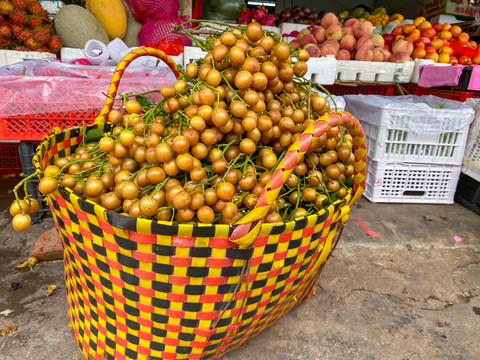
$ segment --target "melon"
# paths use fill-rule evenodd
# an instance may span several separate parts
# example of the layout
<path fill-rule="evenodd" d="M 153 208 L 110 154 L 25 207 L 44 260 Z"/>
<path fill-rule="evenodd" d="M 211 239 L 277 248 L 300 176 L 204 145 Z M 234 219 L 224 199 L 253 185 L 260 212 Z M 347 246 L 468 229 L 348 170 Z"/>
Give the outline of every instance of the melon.
<path fill-rule="evenodd" d="M 77 5 L 68 5 L 61 8 L 57 13 L 54 20 L 55 31 L 65 47 L 84 49 L 85 45 L 88 40 L 98 40 L 105 44 L 109 44 L 109 38 L 106 31 L 96 17 L 84 8 Z"/>
<path fill-rule="evenodd" d="M 127 20 L 127 30 L 125 36 L 123 40 L 128 47 L 139 47 L 138 34 L 142 26 L 142 23 L 136 21 L 134 17 L 129 17 Z"/>
<path fill-rule="evenodd" d="M 95 16 L 105 29 L 110 40 L 117 38 L 122 39 L 124 38 L 127 28 L 127 16 L 124 5 L 121 0 L 86 0 L 86 9 Z"/>

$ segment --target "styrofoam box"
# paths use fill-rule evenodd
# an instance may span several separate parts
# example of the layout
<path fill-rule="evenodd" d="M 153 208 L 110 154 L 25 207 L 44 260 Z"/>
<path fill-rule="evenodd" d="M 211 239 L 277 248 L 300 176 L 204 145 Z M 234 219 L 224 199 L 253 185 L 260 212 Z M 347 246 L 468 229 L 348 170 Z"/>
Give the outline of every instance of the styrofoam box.
<path fill-rule="evenodd" d="M 307 61 L 308 71 L 304 77 L 308 80 L 323 85 L 331 85 L 335 83 L 336 67 L 337 61 L 333 55 L 329 55 L 325 57 L 315 58 L 311 58 Z"/>
<path fill-rule="evenodd" d="M 475 111 L 475 117 L 470 129 L 466 146 L 463 162 L 463 166 L 471 170 L 471 173 L 466 174 L 474 178 L 478 181 L 480 181 L 480 99 L 467 99 L 465 104 L 472 107 Z M 474 173 L 475 175 L 470 174 Z"/>
<path fill-rule="evenodd" d="M 461 165 L 463 159 L 469 128 L 468 124 L 457 130 L 451 130 L 451 123 L 452 117 L 458 117 L 461 112 L 450 109 L 439 109 L 435 112 L 436 118 L 431 113 L 427 116 L 424 111 L 421 115 L 414 111 L 408 112 L 408 109 L 391 108 L 386 105 L 373 105 L 369 102 L 369 108 L 365 112 L 370 111 L 371 116 L 367 117 L 365 113 L 359 113 L 358 105 L 364 102 L 362 97 L 346 95 L 345 99 L 347 104 L 346 110 L 358 117 L 364 130 L 367 147 L 367 156 L 377 161 L 387 161 L 444 164 Z M 412 124 L 423 119 L 431 125 L 427 130 L 416 133 L 411 130 Z M 358 115 L 354 114 L 356 106 Z M 380 119 L 379 122 L 370 119 Z"/>
<path fill-rule="evenodd" d="M 83 49 L 76 48 L 62 47 L 60 51 L 60 58 L 62 62 L 70 63 L 71 62 L 77 59 L 85 58 L 84 51 Z"/>
<path fill-rule="evenodd" d="M 289 34 L 294 31 L 298 31 L 299 32 L 309 27 L 310 26 L 305 24 L 285 23 L 281 23 L 279 27 L 279 30 L 280 34 Z"/>
<path fill-rule="evenodd" d="M 400 82 L 405 83 L 410 81 L 414 68 L 414 63 L 410 61 L 398 63 L 384 62 L 356 61 L 358 60 L 337 60 L 336 79 L 342 81 L 358 81 L 381 82 Z"/>
<path fill-rule="evenodd" d="M 408 203 L 452 204 L 454 201 L 454 197 L 461 170 L 461 165 L 439 165 L 410 163 L 388 162 L 378 162 L 367 158 L 367 166 L 366 187 L 363 194 L 367 199 L 373 202 Z"/>
<path fill-rule="evenodd" d="M 184 48 L 183 59 L 183 65 L 185 66 L 192 62 L 192 61 L 196 60 L 200 58 L 204 58 L 207 53 L 207 52 L 198 47 L 185 46 Z"/>
<path fill-rule="evenodd" d="M 52 58 L 56 58 L 56 55 L 52 53 L 46 52 L 22 51 L 6 50 L 0 50 L 0 66 L 8 65 L 24 61 L 25 60 L 39 59 Z"/>

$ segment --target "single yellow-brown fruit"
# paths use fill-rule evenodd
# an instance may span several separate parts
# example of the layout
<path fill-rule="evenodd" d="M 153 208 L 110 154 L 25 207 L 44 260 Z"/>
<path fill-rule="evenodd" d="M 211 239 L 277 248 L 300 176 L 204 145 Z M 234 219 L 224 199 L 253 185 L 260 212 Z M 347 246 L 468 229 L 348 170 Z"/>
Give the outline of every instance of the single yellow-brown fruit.
<path fill-rule="evenodd" d="M 12 225 L 15 231 L 20 232 L 22 232 L 26 230 L 31 224 L 31 219 L 29 215 L 25 214 L 19 214 L 15 215 L 12 221 Z"/>
<path fill-rule="evenodd" d="M 123 39 L 126 33 L 127 27 L 127 13 L 121 0 L 86 0 L 86 9 L 95 16 L 105 30 L 110 40 L 112 40 L 116 38 Z"/>

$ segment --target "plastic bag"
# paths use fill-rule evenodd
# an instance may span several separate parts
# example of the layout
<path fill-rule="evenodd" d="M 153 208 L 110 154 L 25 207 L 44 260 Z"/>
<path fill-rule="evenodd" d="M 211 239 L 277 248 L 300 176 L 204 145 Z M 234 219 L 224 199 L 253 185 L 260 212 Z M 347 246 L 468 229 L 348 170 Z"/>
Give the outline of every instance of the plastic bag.
<path fill-rule="evenodd" d="M 406 130 L 416 134 L 435 133 L 442 133 L 456 131 L 470 124 L 474 117 L 474 110 L 470 107 L 460 102 L 430 95 L 422 96 L 413 95 L 397 96 L 363 95 L 343 95 L 346 102 L 345 111 L 349 112 L 360 120 L 367 123 L 378 127 L 383 126 L 400 130 Z"/>
<path fill-rule="evenodd" d="M 0 67 L 0 113 L 4 116 L 11 116 L 31 114 L 58 113 L 78 110 L 99 109 L 103 106 L 105 98 L 115 67 L 111 66 L 83 66 L 66 64 L 57 61 L 37 60 L 30 60 L 10 65 Z M 134 94 L 159 89 L 164 86 L 171 85 L 176 81 L 175 77 L 168 67 L 150 66 L 152 67 L 142 67 L 142 70 L 127 68 L 123 74 L 118 88 L 120 93 Z M 155 101 L 159 101 L 162 96 L 158 93 L 152 93 L 147 96 Z"/>
<path fill-rule="evenodd" d="M 238 14 L 242 9 L 242 8 L 246 8 L 246 4 L 244 0 L 204 0 L 204 18 L 209 20 L 228 21 L 232 21 L 236 22 L 236 18 Z"/>

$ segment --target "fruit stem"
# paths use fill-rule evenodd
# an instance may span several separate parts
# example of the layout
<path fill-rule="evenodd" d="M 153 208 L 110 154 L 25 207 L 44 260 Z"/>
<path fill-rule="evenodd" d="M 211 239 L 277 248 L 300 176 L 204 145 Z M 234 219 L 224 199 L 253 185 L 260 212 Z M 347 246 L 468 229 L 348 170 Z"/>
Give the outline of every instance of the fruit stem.
<path fill-rule="evenodd" d="M 36 176 L 38 176 L 44 173 L 43 171 L 36 171 L 36 172 L 24 178 L 14 187 L 13 191 L 15 198 L 16 201 L 19 207 L 23 214 L 23 210 L 21 204 L 19 200 L 20 200 L 17 193 L 19 188 L 23 185 L 24 187 L 25 194 L 28 195 L 27 190 L 27 181 L 32 178 Z"/>

